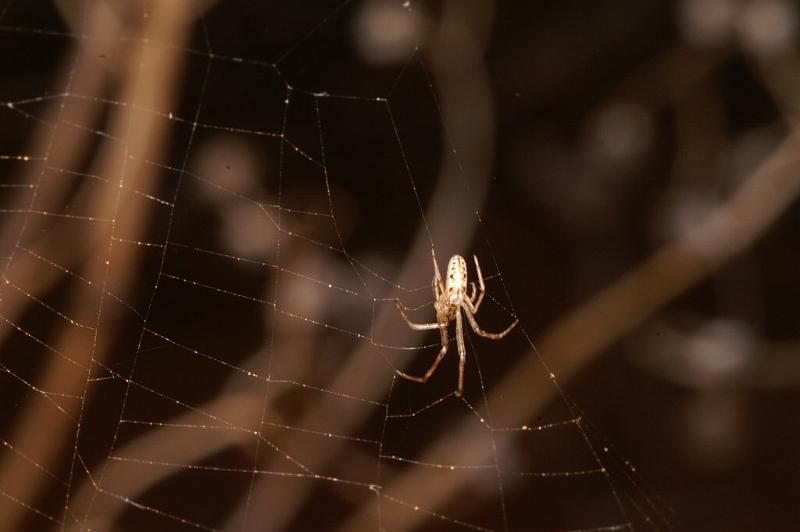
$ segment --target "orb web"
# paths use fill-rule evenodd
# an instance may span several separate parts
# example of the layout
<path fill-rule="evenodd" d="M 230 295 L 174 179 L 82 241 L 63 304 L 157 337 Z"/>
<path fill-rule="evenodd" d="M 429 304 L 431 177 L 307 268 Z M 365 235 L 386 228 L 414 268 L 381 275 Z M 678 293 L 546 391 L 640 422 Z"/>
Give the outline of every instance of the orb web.
<path fill-rule="evenodd" d="M 433 321 L 431 248 L 444 260 L 453 252 L 480 256 L 488 293 L 477 320 L 490 331 L 515 318 L 514 296 L 505 286 L 502 263 L 522 259 L 494 253 L 492 232 L 481 216 L 490 173 L 470 165 L 472 149 L 459 146 L 464 131 L 447 123 L 452 107 L 420 41 L 425 16 L 413 2 L 363 5 L 330 1 L 301 12 L 225 1 L 206 8 L 189 1 L 115 7 L 99 1 L 57 11 L 49 2 L 11 2 L 0 13 L 7 72 L 50 71 L 50 78 L 0 91 L 5 127 L 19 133 L 0 146 L 3 266 L 0 369 L 3 423 L 0 486 L 3 521 L 19 528 L 66 530 L 265 530 L 606 530 L 671 527 L 658 502 L 641 486 L 634 468 L 584 418 L 535 347 L 524 322 L 503 341 L 491 342 L 467 334 L 466 394 L 455 396 L 457 354 L 453 341 L 447 359 L 426 385 L 396 378 L 395 369 L 421 374 L 439 349 L 438 336 L 408 330 L 393 305 L 398 297 L 418 321 Z M 389 35 L 373 25 L 398 23 Z"/>

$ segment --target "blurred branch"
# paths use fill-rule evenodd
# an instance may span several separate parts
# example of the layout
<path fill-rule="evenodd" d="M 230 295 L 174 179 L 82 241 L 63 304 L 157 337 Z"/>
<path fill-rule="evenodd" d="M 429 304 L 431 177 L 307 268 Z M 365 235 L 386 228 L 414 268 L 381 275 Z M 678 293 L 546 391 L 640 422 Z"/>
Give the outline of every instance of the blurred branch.
<path fill-rule="evenodd" d="M 41 390 L 56 390 L 83 400 L 68 402 L 64 407 L 67 415 L 33 393 L 25 404 L 10 438 L 32 460 L 47 471 L 56 470 L 60 455 L 78 437 L 69 435 L 80 416 L 83 401 L 87 399 L 86 383 L 93 363 L 101 362 L 112 350 L 115 324 L 100 339 L 87 345 L 86 332 L 68 324 L 55 334 L 54 351 L 71 357 L 76 364 L 66 366 L 59 357 L 51 357 L 36 385 Z M 134 42 L 130 61 L 120 73 L 124 76 L 121 91 L 123 101 L 136 102 L 149 109 L 166 109 L 176 89 L 178 51 L 157 45 L 184 34 L 191 26 L 190 3 L 157 3 L 153 4 L 153 16 L 147 18 L 142 30 L 148 39 Z M 123 179 L 136 180 L 139 190 L 148 191 L 158 183 L 145 169 L 137 173 L 129 167 L 128 154 L 134 153 L 143 158 L 153 158 L 163 147 L 163 122 L 150 113 L 143 113 L 125 105 L 112 115 L 110 141 L 102 145 L 93 173 L 108 177 L 113 185 L 118 185 Z M 109 273 L 107 261 L 87 260 L 79 275 L 105 292 L 77 291 L 69 315 L 82 318 L 97 327 L 96 304 L 109 290 L 123 297 L 135 276 L 136 253 L 120 249 L 114 254 L 115 274 Z M 140 234 L 148 218 L 148 210 L 125 204 L 120 208 L 120 186 L 107 186 L 80 191 L 77 198 L 98 217 L 118 219 L 115 229 L 127 235 Z M 96 79 L 100 70 L 95 63 L 99 40 L 81 39 L 73 72 L 67 74 L 68 86 L 78 94 L 88 95 L 101 93 L 110 82 L 105 74 Z M 113 245 L 105 226 L 101 226 L 78 238 L 85 248 L 77 252 L 58 226 L 51 228 L 62 236 L 45 242 L 43 247 L 54 247 L 56 256 L 63 253 L 108 258 Z M 15 497 L 31 502 L 42 489 L 42 477 L 29 475 L 27 465 L 8 454 L 0 469 L 0 486 L 14 486 Z M 50 155 L 72 157 L 88 144 L 85 135 L 65 132 L 57 137 L 47 141 L 59 151 Z M 4 498 L 0 503 L 0 520 L 9 531 L 15 529 L 26 514 L 26 508 Z M 101 35 L 115 26 L 108 24 L 109 10 L 101 9 L 87 12 L 87 35 Z M 88 116 L 69 116 L 71 121 L 78 124 L 89 123 L 99 110 L 97 105 L 88 106 L 78 101 L 75 112 L 67 105 L 65 113 L 83 113 Z M 55 279 L 50 275 L 42 276 L 48 281 L 35 283 L 38 290 L 46 291 Z M 63 116 L 56 110 L 50 122 L 57 128 L 62 127 Z M 11 264 L 9 277 L 18 272 L 27 278 L 33 275 Z M 64 162 L 49 160 L 51 166 L 69 168 Z M 53 250 L 39 249 L 40 255 L 47 257 Z M 18 249 L 19 260 L 30 261 L 28 257 Z M 48 437 L 42 438 L 41 427 L 47 427 Z M 29 227 L 25 235 L 34 234 Z M 58 264 L 70 264 L 67 259 Z"/>
<path fill-rule="evenodd" d="M 750 245 L 791 205 L 800 191 L 800 130 L 796 129 L 736 191 L 730 198 L 700 223 L 686 231 L 684 235 L 661 249 L 559 321 L 543 335 L 538 348 L 527 354 L 490 393 L 489 405 L 503 399 L 505 418 L 520 425 L 527 423 L 557 395 L 557 386 L 533 388 L 529 385 L 542 373 L 543 355 L 553 364 L 561 382 L 566 382 L 593 359 L 668 303 L 702 280 Z M 446 506 L 465 486 L 465 477 L 441 475 L 441 471 L 414 467 L 382 489 L 393 497 L 408 501 L 417 501 L 430 512 Z M 420 460 L 433 462 L 459 443 L 461 447 L 474 422 L 471 415 L 466 415 L 460 425 L 449 431 L 422 454 Z M 427 514 L 409 511 L 393 523 L 393 530 L 411 530 Z M 374 519 L 368 509 L 363 508 L 342 530 L 361 530 Z M 490 447 L 474 444 L 471 457 L 477 463 L 491 461 Z"/>
<path fill-rule="evenodd" d="M 494 118 L 488 75 L 482 60 L 483 47 L 490 29 L 485 21 L 491 21 L 492 4 L 479 2 L 466 3 L 451 1 L 446 3 L 439 30 L 430 40 L 428 54 L 434 82 L 437 86 L 443 121 L 451 138 L 444 139 L 444 164 L 426 214 L 433 234 L 420 230 L 403 266 L 398 282 L 402 285 L 414 285 L 414 280 L 430 277 L 430 253 L 431 239 L 440 244 L 441 256 L 464 249 L 473 234 L 477 220 L 471 211 L 468 216 L 453 216 L 453 198 L 461 197 L 468 181 L 472 209 L 482 206 L 487 191 L 493 156 Z M 312 483 L 279 483 L 267 478 L 260 478 L 254 483 L 251 499 L 281 502 L 274 505 L 248 505 L 245 500 L 227 522 L 226 527 L 238 526 L 247 514 L 248 529 L 283 530 L 303 508 L 313 489 Z M 389 388 L 393 373 L 386 371 L 386 362 L 375 354 L 375 347 L 365 341 L 324 387 L 334 390 L 348 390 L 349 394 L 361 397 L 380 397 Z M 302 427 L 325 425 L 330 432 L 348 434 L 373 412 L 368 408 L 336 410 L 328 403 L 318 400 L 308 405 L 295 424 Z M 275 437 L 276 446 L 309 457 L 304 463 L 311 471 L 318 471 L 340 455 L 344 447 L 340 441 L 332 440 L 322 447 L 311 447 L 308 439 L 295 433 L 283 438 Z M 388 304 L 375 318 L 374 333 L 378 338 L 389 329 L 396 330 L 398 321 L 394 307 Z M 401 335 L 393 337 L 409 345 L 422 337 L 403 327 Z M 457 160 L 449 156 L 451 141 L 460 151 Z M 275 469 L 279 464 L 269 464 L 265 469 Z M 463 168 L 470 168 L 469 175 L 464 175 Z"/>
<path fill-rule="evenodd" d="M 243 447 L 252 440 L 252 431 L 247 428 L 257 425 L 261 399 L 260 387 L 253 387 L 247 390 L 237 390 L 230 384 L 217 398 L 197 409 L 172 419 L 167 425 L 145 433 L 114 453 L 114 459 L 108 459 L 111 463 L 103 466 L 103 490 L 123 497 L 102 497 L 96 501 L 96 482 L 100 477 L 94 471 L 89 482 L 85 482 L 72 498 L 70 510 L 76 517 L 88 517 L 87 521 L 67 525 L 66 530 L 81 530 L 92 529 L 111 530 L 121 514 L 128 510 L 127 499 L 135 500 L 148 490 L 174 473 L 183 464 L 197 464 L 217 453 L 236 446 Z M 210 416 L 215 417 L 226 424 L 218 427 L 208 427 Z M 203 434 L 198 438 L 198 429 Z"/>

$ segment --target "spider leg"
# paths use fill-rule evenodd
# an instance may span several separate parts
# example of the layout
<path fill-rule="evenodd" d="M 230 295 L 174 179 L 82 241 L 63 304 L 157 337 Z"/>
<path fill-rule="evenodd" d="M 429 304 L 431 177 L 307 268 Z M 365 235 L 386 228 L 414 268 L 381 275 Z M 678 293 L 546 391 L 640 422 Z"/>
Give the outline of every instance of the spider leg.
<path fill-rule="evenodd" d="M 471 312 L 465 312 L 467 318 L 472 328 L 478 335 L 491 339 L 495 340 L 500 339 L 507 335 L 518 323 L 518 319 L 515 319 L 513 323 L 500 333 L 491 333 L 483 331 L 478 324 Z"/>
<path fill-rule="evenodd" d="M 439 299 L 439 294 L 437 280 L 435 276 L 432 279 L 432 288 L 434 296 L 434 299 L 437 300 Z"/>
<path fill-rule="evenodd" d="M 471 306 L 470 311 L 473 314 L 477 313 L 485 295 L 485 285 L 484 281 L 477 257 L 476 255 L 473 255 L 474 260 L 478 277 L 480 289 L 480 294 L 476 303 L 474 296 L 474 289 L 473 292 L 473 296 L 471 297 L 470 306 Z"/>
<path fill-rule="evenodd" d="M 456 394 L 459 398 L 463 392 L 465 361 L 466 357 L 463 334 L 463 324 L 460 310 L 456 312 L 456 337 L 459 356 L 458 388 Z"/>
<path fill-rule="evenodd" d="M 446 328 L 441 328 L 440 331 L 441 342 L 442 346 L 434 362 L 423 376 L 415 376 L 407 374 L 399 370 L 395 369 L 395 372 L 400 376 L 406 379 L 422 383 L 425 383 L 435 371 L 447 352 L 449 340 L 447 330 Z"/>
<path fill-rule="evenodd" d="M 477 290 L 476 286 L 474 282 L 470 282 L 471 289 L 471 293 L 468 297 L 472 303 L 473 301 L 474 303 L 477 291 Z"/>
<path fill-rule="evenodd" d="M 435 273 L 435 280 L 434 282 L 438 285 L 440 293 L 442 293 L 446 290 L 440 273 L 434 249 L 431 248 L 432 255 L 432 259 Z M 438 294 L 437 297 L 438 300 Z"/>
<path fill-rule="evenodd" d="M 437 329 L 441 328 L 440 324 L 436 323 L 418 324 L 411 321 L 407 315 L 403 306 L 399 300 L 395 299 L 396 306 L 400 313 L 403 318 L 411 329 L 416 330 L 430 330 Z"/>

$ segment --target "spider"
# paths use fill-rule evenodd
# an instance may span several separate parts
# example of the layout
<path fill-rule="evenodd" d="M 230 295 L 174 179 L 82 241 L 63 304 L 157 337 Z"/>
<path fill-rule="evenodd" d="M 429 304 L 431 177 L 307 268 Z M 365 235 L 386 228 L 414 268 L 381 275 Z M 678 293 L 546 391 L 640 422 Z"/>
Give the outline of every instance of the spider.
<path fill-rule="evenodd" d="M 441 338 L 441 348 L 434 362 L 423 376 L 413 376 L 396 369 L 395 372 L 402 377 L 413 381 L 425 383 L 435 371 L 447 352 L 449 341 L 448 326 L 451 321 L 456 320 L 456 338 L 459 356 L 459 367 L 457 396 L 461 396 L 463 389 L 465 358 L 465 350 L 463 333 L 462 310 L 472 328 L 478 335 L 495 340 L 503 338 L 518 324 L 517 319 L 501 333 L 490 333 L 482 330 L 473 316 L 477 313 L 485 294 L 485 285 L 477 257 L 473 255 L 481 293 L 478 296 L 475 282 L 470 283 L 472 291 L 471 295 L 467 294 L 468 280 L 466 260 L 459 255 L 453 255 L 448 263 L 446 281 L 442 280 L 435 254 L 432 248 L 432 257 L 435 274 L 432 283 L 435 300 L 434 304 L 437 322 L 421 324 L 412 322 L 405 312 L 406 308 L 395 298 L 395 303 L 401 315 L 412 330 L 439 330 Z"/>

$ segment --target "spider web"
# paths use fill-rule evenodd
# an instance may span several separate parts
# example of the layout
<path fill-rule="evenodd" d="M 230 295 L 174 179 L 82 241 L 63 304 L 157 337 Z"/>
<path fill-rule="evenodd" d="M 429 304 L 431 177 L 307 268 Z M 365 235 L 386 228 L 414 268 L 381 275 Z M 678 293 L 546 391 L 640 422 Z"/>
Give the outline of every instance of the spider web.
<path fill-rule="evenodd" d="M 659 503 L 641 487 L 634 469 L 585 419 L 537 351 L 523 321 L 511 335 L 495 343 L 466 334 L 468 356 L 464 398 L 456 396 L 456 346 L 425 385 L 396 378 L 395 368 L 421 375 L 439 350 L 438 336 L 409 331 L 393 306 L 398 297 L 420 323 L 433 320 L 430 249 L 444 262 L 452 253 L 477 254 L 483 266 L 488 296 L 476 319 L 489 331 L 501 330 L 518 314 L 501 266 L 519 257 L 498 257 L 490 244 L 495 237 L 480 213 L 488 185 L 458 141 L 463 130 L 447 125 L 448 102 L 439 94 L 437 73 L 421 48 L 412 47 L 390 66 L 372 67 L 354 57 L 351 38 L 362 4 L 331 1 L 298 11 L 222 2 L 201 13 L 191 1 L 121 7 L 101 2 L 58 14 L 50 4 L 9 2 L 0 11 L 5 58 L 23 76 L 45 71 L 61 73 L 32 83 L 42 89 L 32 94 L 9 84 L 1 93 L 4 130 L 15 132 L 0 148 L 3 169 L 1 410 L 3 418 L 0 486 L 2 521 L 17 529 L 94 530 L 313 530 L 604 530 L 671 527 Z M 393 13 L 414 13 L 418 5 L 396 3 Z"/>

